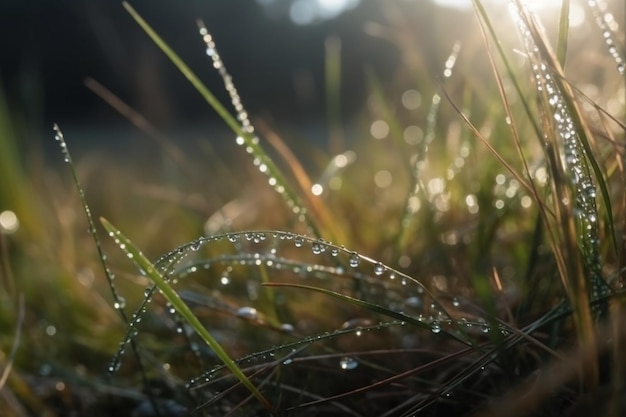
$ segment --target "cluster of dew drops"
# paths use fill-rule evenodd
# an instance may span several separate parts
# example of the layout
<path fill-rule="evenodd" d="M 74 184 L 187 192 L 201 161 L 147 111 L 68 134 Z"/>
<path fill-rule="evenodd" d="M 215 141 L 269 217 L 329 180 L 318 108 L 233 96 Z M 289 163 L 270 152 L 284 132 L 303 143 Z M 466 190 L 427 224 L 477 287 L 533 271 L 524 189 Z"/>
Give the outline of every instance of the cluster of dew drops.
<path fill-rule="evenodd" d="M 236 112 L 236 118 L 241 127 L 241 135 L 236 136 L 236 144 L 240 146 L 245 146 L 246 152 L 254 157 L 253 163 L 261 173 L 267 176 L 269 185 L 283 198 L 288 206 L 298 217 L 299 221 L 306 221 L 306 208 L 298 201 L 296 196 L 292 193 L 288 192 L 287 184 L 284 182 L 280 173 L 274 166 L 272 161 L 262 149 L 260 145 L 259 137 L 255 134 L 255 130 L 244 107 L 233 80 L 219 54 L 212 36 L 202 22 L 198 21 L 199 33 L 206 46 L 206 53 L 211 59 L 214 67 L 218 72 L 224 82 L 224 86 L 230 97 L 231 102 Z"/>
<path fill-rule="evenodd" d="M 615 33 L 619 26 L 613 14 L 608 11 L 607 3 L 603 0 L 588 0 L 589 7 L 598 27 L 602 33 L 604 39 L 609 53 L 616 63 L 619 74 L 624 75 L 626 71 L 626 65 L 623 54 L 621 53 L 615 38 Z"/>
<path fill-rule="evenodd" d="M 238 251 L 242 250 L 240 243 L 246 242 L 254 244 L 260 244 L 267 241 L 291 241 L 294 248 L 304 248 L 308 247 L 313 255 L 329 254 L 331 258 L 346 257 L 340 264 L 345 263 L 354 270 L 369 270 L 369 274 L 378 277 L 384 276 L 402 286 L 407 286 L 409 282 L 417 284 L 417 292 L 422 293 L 426 290 L 420 282 L 404 274 L 394 270 L 382 263 L 341 246 L 337 246 L 322 239 L 313 238 L 288 232 L 268 231 L 259 232 L 238 232 L 199 238 L 170 253 L 185 256 L 193 252 L 198 252 L 205 244 L 225 239 L 235 245 Z M 133 316 L 126 338 L 122 342 L 117 353 L 108 370 L 112 373 L 118 370 L 125 346 L 137 335 L 137 329 L 146 306 L 144 304 Z M 430 326 L 432 333 L 437 334 L 441 333 L 443 329 L 453 324 L 451 319 L 440 309 L 438 315 L 427 317 L 420 316 L 418 320 Z M 252 265 L 260 265 L 264 260 L 268 266 L 276 266 L 280 263 L 276 257 L 276 246 L 270 252 L 262 255 L 255 253 L 246 258 Z M 257 318 L 258 312 L 254 307 L 244 306 L 235 311 L 237 316 L 244 319 L 253 320 Z M 475 323 L 461 319 L 460 324 L 467 327 L 476 326 L 484 333 L 489 333 L 490 327 L 483 318 Z M 347 356 L 340 359 L 340 367 L 344 370 L 354 369 L 358 364 L 357 360 Z M 281 332 L 292 333 L 296 330 L 292 324 L 286 323 L 281 326 Z M 148 287 L 145 295 L 148 300 L 154 291 L 154 287 Z M 362 329 L 356 327 L 347 331 L 354 332 L 357 336 L 361 335 Z M 454 308 L 459 307 L 460 303 L 456 297 L 453 302 Z M 228 284 L 230 280 L 222 277 L 221 284 Z M 172 314 L 177 314 L 172 307 L 168 305 L 168 311 Z M 184 328 L 180 323 L 177 332 L 182 333 Z M 436 310 L 439 306 L 432 302 L 431 309 Z M 195 354 L 199 354 L 198 349 L 193 349 Z M 320 338 L 312 337 L 309 342 Z M 506 329 L 502 327 L 501 332 L 506 333 Z M 399 326 L 406 323 L 398 322 Z M 226 268 L 227 274 L 230 269 Z M 421 303 L 416 301 L 416 305 Z"/>
<path fill-rule="evenodd" d="M 608 294 L 609 289 L 601 275 L 598 265 L 600 265 L 598 220 L 599 216 L 596 201 L 596 188 L 586 160 L 586 156 L 581 141 L 563 97 L 554 80 L 550 70 L 546 64 L 540 61 L 537 45 L 519 10 L 514 10 L 517 24 L 523 38 L 528 55 L 531 60 L 531 65 L 537 90 L 548 95 L 548 103 L 553 110 L 553 116 L 555 124 L 563 145 L 566 167 L 570 174 L 572 186 L 576 188 L 576 198 L 574 210 L 575 215 L 582 225 L 581 237 L 584 249 L 593 274 L 591 291 L 594 298 Z M 600 1 L 589 0 L 589 4 L 608 44 L 614 46 L 609 25 L 612 20 L 608 12 L 600 13 L 607 8 L 605 3 L 601 8 Z M 620 65 L 620 72 L 623 73 L 623 60 L 617 55 L 613 55 Z"/>

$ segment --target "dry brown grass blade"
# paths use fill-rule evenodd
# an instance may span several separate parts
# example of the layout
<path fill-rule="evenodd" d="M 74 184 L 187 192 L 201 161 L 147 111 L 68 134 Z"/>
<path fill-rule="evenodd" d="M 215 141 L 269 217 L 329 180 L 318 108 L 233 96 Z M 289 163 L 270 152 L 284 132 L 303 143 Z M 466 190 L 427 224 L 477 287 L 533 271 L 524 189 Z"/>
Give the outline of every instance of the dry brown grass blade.
<path fill-rule="evenodd" d="M 302 409 L 330 402 L 360 394 L 374 389 L 378 387 L 394 383 L 412 376 L 414 376 L 447 364 L 452 361 L 475 352 L 474 348 L 467 348 L 444 356 L 422 365 L 396 374 L 392 376 L 346 392 L 330 396 L 323 399 L 300 404 L 293 409 Z"/>
<path fill-rule="evenodd" d="M 594 325 L 590 307 L 588 286 L 593 284 L 587 282 L 587 276 L 579 248 L 577 236 L 577 230 L 574 217 L 567 209 L 561 207 L 558 221 L 562 229 L 562 236 L 565 247 L 563 253 L 566 263 L 566 269 L 561 272 L 563 282 L 568 282 L 569 286 L 566 290 L 573 309 L 573 316 L 576 324 L 579 343 L 593 349 Z M 541 60 L 552 69 L 558 90 L 564 99 L 564 105 L 568 107 L 569 113 L 579 131 L 578 135 L 587 155 L 588 162 L 593 165 L 595 159 L 591 145 L 595 142 L 587 122 L 580 109 L 570 84 L 566 82 L 564 72 L 541 27 L 533 15 L 523 11 L 520 15 L 532 35 L 534 45 L 538 49 Z M 565 201 L 573 201 L 573 193 L 569 188 L 563 168 L 554 155 L 551 163 L 554 169 L 558 170 L 562 178 L 555 177 L 552 183 L 555 192 L 556 202 Z M 599 376 L 598 361 L 588 361 L 585 365 L 583 380 L 589 389 L 593 389 L 598 385 Z M 543 115 L 546 120 L 544 124 L 546 128 L 553 125 L 548 122 L 547 105 Z M 549 101 L 544 90 L 542 100 L 543 105 Z M 596 178 L 597 184 L 602 185 L 602 178 Z M 548 137 L 556 138 L 557 134 Z M 521 6 L 518 1 L 518 7 L 523 10 Z M 610 211 L 610 205 L 606 208 Z"/>
<path fill-rule="evenodd" d="M 533 195 L 533 188 L 498 152 L 489 142 L 487 138 L 479 131 L 452 99 L 444 87 L 442 86 L 441 90 L 448 101 L 457 113 L 462 119 L 465 124 L 469 127 L 472 132 L 494 156 L 513 176 L 520 184 L 523 187 Z M 555 213 L 546 205 L 541 200 L 537 200 L 538 204 L 546 210 L 550 215 L 555 216 Z"/>
<path fill-rule="evenodd" d="M 172 159 L 181 169 L 185 169 L 186 164 L 186 160 L 182 151 L 177 147 L 166 137 L 149 121 L 142 115 L 127 104 L 112 92 L 97 81 L 91 78 L 86 78 L 84 81 L 85 86 L 128 120 L 135 126 L 142 131 L 146 133 L 156 141 L 168 154 Z"/>
<path fill-rule="evenodd" d="M 315 217 L 329 234 L 329 238 L 339 242 L 346 243 L 346 236 L 343 230 L 339 228 L 331 213 L 327 210 L 326 206 L 322 203 L 321 199 L 312 194 L 311 190 L 313 183 L 301 163 L 278 133 L 273 130 L 265 120 L 261 119 L 257 119 L 254 124 L 268 142 L 280 155 L 287 164 L 292 172 L 297 183 L 301 190 L 308 207 Z"/>
<path fill-rule="evenodd" d="M 557 237 L 558 231 L 555 230 L 550 219 L 556 217 L 554 212 L 546 205 L 540 196 L 535 184 L 532 180 L 532 176 L 525 156 L 522 147 L 520 138 L 505 90 L 502 78 L 495 62 L 490 45 L 491 43 L 482 19 L 478 19 L 482 36 L 486 46 L 487 53 L 490 63 L 507 116 L 510 122 L 510 128 L 517 151 L 523 164 L 525 174 L 529 179 L 529 190 L 539 206 L 539 212 L 543 219 L 546 228 L 550 236 L 550 243 L 552 251 L 557 259 L 557 264 L 563 276 L 564 272 L 564 266 L 563 257 L 560 250 Z M 567 286 L 567 281 L 563 280 L 565 286 Z"/>

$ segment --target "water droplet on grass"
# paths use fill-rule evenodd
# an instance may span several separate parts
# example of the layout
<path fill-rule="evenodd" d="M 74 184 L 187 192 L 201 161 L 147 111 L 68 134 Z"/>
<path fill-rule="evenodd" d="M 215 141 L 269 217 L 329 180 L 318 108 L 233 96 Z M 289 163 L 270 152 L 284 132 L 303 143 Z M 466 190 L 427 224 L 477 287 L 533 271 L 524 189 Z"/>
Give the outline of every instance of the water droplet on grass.
<path fill-rule="evenodd" d="M 480 322 L 480 328 L 483 333 L 488 333 L 490 332 L 490 328 L 489 324 L 488 324 L 482 319 L 478 321 Z"/>
<path fill-rule="evenodd" d="M 202 242 L 199 238 L 198 240 L 191 243 L 190 248 L 193 251 L 197 251 L 200 249 Z"/>
<path fill-rule="evenodd" d="M 117 300 L 114 304 L 114 308 L 120 310 L 120 309 L 124 309 L 126 305 L 126 301 L 124 297 L 118 296 Z"/>
<path fill-rule="evenodd" d="M 359 255 L 355 252 L 354 252 L 350 254 L 349 259 L 349 265 L 352 267 L 358 267 L 360 263 L 360 259 Z"/>
<path fill-rule="evenodd" d="M 287 323 L 284 323 L 280 325 L 280 330 L 287 333 L 292 333 L 295 331 L 295 327 L 291 324 Z"/>
<path fill-rule="evenodd" d="M 440 324 L 436 321 L 433 321 L 431 325 L 431 331 L 435 334 L 436 334 L 440 333 L 442 329 Z"/>
<path fill-rule="evenodd" d="M 375 265 L 374 270 L 375 275 L 379 276 L 383 274 L 385 272 L 386 268 L 381 262 L 379 262 Z"/>
<path fill-rule="evenodd" d="M 358 367 L 359 364 L 358 361 L 353 358 L 348 357 L 344 357 L 340 359 L 339 364 L 341 369 L 346 370 L 352 370 Z"/>
<path fill-rule="evenodd" d="M 317 255 L 322 253 L 325 251 L 325 247 L 324 244 L 317 242 L 316 242 L 312 244 L 312 252 Z"/>
<path fill-rule="evenodd" d="M 254 320 L 258 318 L 258 313 L 256 309 L 252 307 L 242 307 L 237 310 L 237 316 L 243 318 L 250 320 Z"/>

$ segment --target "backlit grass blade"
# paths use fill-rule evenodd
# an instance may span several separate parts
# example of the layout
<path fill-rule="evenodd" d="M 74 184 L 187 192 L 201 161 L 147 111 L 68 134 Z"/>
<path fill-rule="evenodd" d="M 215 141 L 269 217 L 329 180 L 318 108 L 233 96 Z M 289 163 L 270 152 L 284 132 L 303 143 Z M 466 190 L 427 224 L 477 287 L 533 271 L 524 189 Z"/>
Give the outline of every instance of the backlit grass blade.
<path fill-rule="evenodd" d="M 494 42 L 494 44 L 505 67 L 510 79 L 523 107 L 525 112 L 537 138 L 541 138 L 542 136 L 541 130 L 532 110 L 530 104 L 525 95 L 520 82 L 521 77 L 517 76 L 509 59 L 505 53 L 502 44 L 489 16 L 483 6 L 482 2 L 479 0 L 472 0 L 475 11 L 476 14 L 485 26 Z"/>
<path fill-rule="evenodd" d="M 197 76 L 169 46 L 135 10 L 129 3 L 123 1 L 123 5 L 130 15 L 187 79 L 206 101 L 218 114 L 237 136 L 237 144 L 245 146 L 247 152 L 254 157 L 255 164 L 269 179 L 270 185 L 283 197 L 298 219 L 304 221 L 315 236 L 320 237 L 318 229 L 314 221 L 308 214 L 299 197 L 288 183 L 283 174 L 264 150 L 259 143 L 258 137 L 253 134 L 254 130 L 248 120 L 238 120 L 234 117 L 230 113 L 200 80 Z M 220 71 L 225 83 L 230 82 L 226 88 L 230 93 L 234 88 L 230 76 L 226 73 L 222 62 L 217 66 L 214 59 L 217 52 L 213 47 L 214 66 Z M 242 107 L 237 109 L 239 119 L 243 115 L 247 116 Z M 212 42 L 210 36 L 202 25 L 200 31 Z"/>
<path fill-rule="evenodd" d="M 257 388 L 252 383 L 209 332 L 180 297 L 165 280 L 159 272 L 154 266 L 132 242 L 116 228 L 104 218 L 101 218 L 101 223 L 110 235 L 125 253 L 135 264 L 139 268 L 144 271 L 146 276 L 155 284 L 167 300 L 216 354 L 239 380 L 261 403 L 266 409 L 272 412 L 272 406 Z"/>
<path fill-rule="evenodd" d="M 588 129 L 581 115 L 571 89 L 538 21 L 524 6 L 521 1 L 515 0 L 514 15 L 528 58 L 538 95 L 539 112 L 545 134 L 546 150 L 552 179 L 551 183 L 556 202 L 569 201 L 569 205 L 554 204 L 560 229 L 560 242 L 565 248 L 561 276 L 567 296 L 572 307 L 580 345 L 590 345 L 594 338 L 594 332 L 590 300 L 611 291 L 603 279 L 599 244 L 598 213 L 596 201 L 596 184 L 600 185 L 607 209 L 612 223 L 611 205 L 602 174 L 596 161 L 589 142 Z M 584 378 L 586 384 L 590 389 L 597 385 L 599 377 L 597 361 L 585 365 Z M 592 312 L 597 316 L 605 316 L 607 308 L 601 305 Z"/>
<path fill-rule="evenodd" d="M 129 321 L 124 308 L 120 307 L 126 303 L 118 292 L 114 282 L 114 277 L 106 262 L 106 256 L 102 247 L 100 239 L 98 235 L 91 211 L 87 202 L 84 190 L 79 180 L 69 149 L 65 140 L 64 135 L 59 126 L 55 124 L 53 127 L 55 134 L 55 140 L 59 142 L 65 162 L 68 164 L 72 178 L 80 199 L 82 207 L 86 216 L 89 228 L 89 232 L 95 244 L 101 264 L 106 276 L 108 285 L 112 295 L 115 306 L 120 306 L 119 311 L 124 323 L 128 324 Z"/>
<path fill-rule="evenodd" d="M 559 22 L 559 26 L 557 54 L 558 61 L 562 67 L 566 66 L 565 65 L 570 21 L 569 20 L 570 4 L 570 0 L 563 0 L 562 2 Z"/>

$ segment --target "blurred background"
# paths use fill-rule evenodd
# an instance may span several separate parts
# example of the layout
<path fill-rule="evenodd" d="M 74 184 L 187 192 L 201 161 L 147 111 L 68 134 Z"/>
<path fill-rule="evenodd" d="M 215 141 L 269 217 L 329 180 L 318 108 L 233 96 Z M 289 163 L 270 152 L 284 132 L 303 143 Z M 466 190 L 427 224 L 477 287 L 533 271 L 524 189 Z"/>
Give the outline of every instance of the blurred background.
<path fill-rule="evenodd" d="M 370 67 L 387 84 L 393 83 L 403 62 L 411 59 L 385 27 L 403 25 L 404 33 L 411 38 L 408 46 L 419 52 L 419 70 L 428 69 L 435 80 L 454 42 L 480 40 L 470 0 L 401 0 L 397 1 L 319 0 L 193 1 L 182 4 L 162 0 L 130 2 L 224 103 L 228 102 L 221 79 L 211 68 L 196 26 L 197 19 L 202 19 L 217 42 L 217 46 L 250 114 L 268 119 L 277 127 L 296 129 L 317 143 L 326 137 L 325 57 L 329 47 L 337 49 L 341 64 L 340 117 L 344 126 L 362 109 L 366 98 L 365 69 Z M 174 133 L 178 139 L 201 136 L 223 141 L 224 126 L 184 78 L 123 9 L 121 2 L 102 0 L 83 2 L 71 0 L 6 0 L 0 3 L 0 89 L 22 134 L 21 146 L 50 147 L 50 128 L 55 121 L 80 144 L 119 140 L 128 135 L 128 122 L 84 85 L 87 79 L 95 80 L 162 129 Z M 572 2 L 572 36 L 582 39 L 590 33 L 591 18 L 586 20 L 582 2 Z M 560 8 L 561 0 L 529 1 L 534 7 L 552 14 Z M 617 16 L 623 16 L 624 3 L 618 1 L 611 5 Z M 487 2 L 490 7 L 506 9 L 506 2 Z"/>
<path fill-rule="evenodd" d="M 346 122 L 362 109 L 366 97 L 365 68 L 370 67 L 386 82 L 392 83 L 402 60 L 402 52 L 387 39 L 383 28 L 392 21 L 403 21 L 413 33 L 413 42 L 420 44 L 420 55 L 435 76 L 439 73 L 454 41 L 468 37 L 468 29 L 475 23 L 471 8 L 438 4 L 432 1 L 287 0 L 227 1 L 194 1 L 181 4 L 162 0 L 130 2 L 224 103 L 228 103 L 221 79 L 212 68 L 197 30 L 196 19 L 202 19 L 211 33 L 250 114 L 270 119 L 279 126 L 302 129 L 315 141 L 325 138 L 326 103 L 324 78 L 325 56 L 330 42 L 338 45 L 341 58 L 341 119 Z M 21 146 L 52 147 L 50 130 L 53 122 L 59 123 L 74 143 L 75 152 L 85 143 L 119 140 L 129 134 L 127 121 L 85 86 L 86 78 L 97 81 L 163 130 L 175 133 L 176 138 L 205 136 L 217 140 L 225 140 L 223 125 L 198 94 L 116 1 L 31 0 L 23 1 L 8 0 L 0 3 L 0 89 L 24 135 Z"/>

